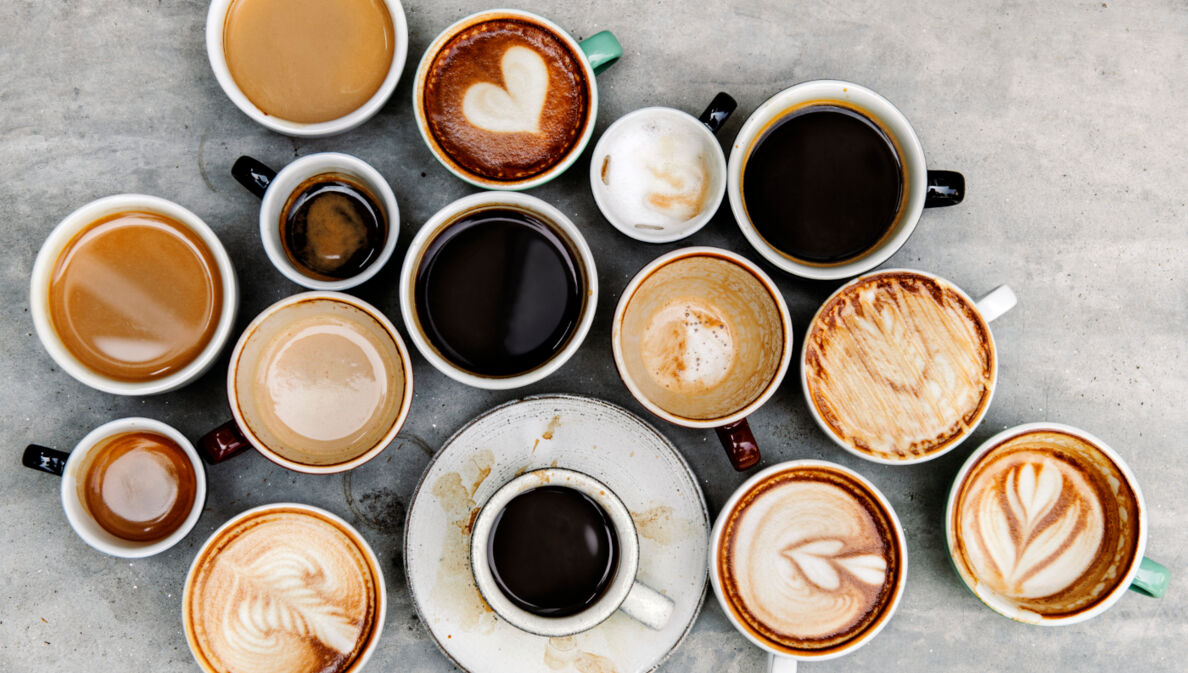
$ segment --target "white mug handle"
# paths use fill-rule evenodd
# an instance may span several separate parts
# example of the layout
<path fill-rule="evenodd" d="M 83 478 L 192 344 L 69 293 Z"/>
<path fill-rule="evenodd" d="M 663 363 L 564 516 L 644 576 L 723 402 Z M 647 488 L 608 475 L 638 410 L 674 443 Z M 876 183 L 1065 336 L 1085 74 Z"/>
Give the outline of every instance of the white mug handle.
<path fill-rule="evenodd" d="M 991 322 L 1007 312 L 1017 304 L 1017 297 L 1011 288 L 1006 285 L 1001 285 L 974 303 L 986 322 Z"/>
<path fill-rule="evenodd" d="M 674 606 L 672 600 L 649 587 L 636 581 L 632 586 L 620 609 L 629 616 L 654 630 L 662 629 L 670 620 Z"/>
<path fill-rule="evenodd" d="M 797 667 L 797 660 L 792 658 L 769 653 L 767 671 L 769 673 L 796 673 Z"/>

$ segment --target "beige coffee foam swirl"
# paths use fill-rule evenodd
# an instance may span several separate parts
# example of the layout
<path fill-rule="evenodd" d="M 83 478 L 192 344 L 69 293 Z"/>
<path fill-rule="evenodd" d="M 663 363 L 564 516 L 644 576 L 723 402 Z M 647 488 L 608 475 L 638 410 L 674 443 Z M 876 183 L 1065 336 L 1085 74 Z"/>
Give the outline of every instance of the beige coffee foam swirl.
<path fill-rule="evenodd" d="M 1138 512 L 1133 495 L 1116 466 L 1087 442 L 1064 433 L 1039 432 L 1016 437 L 990 451 L 968 475 L 961 490 L 954 515 L 960 544 L 957 559 L 959 571 L 973 579 L 979 593 L 1038 614 L 1061 615 L 1087 608 L 1110 592 L 1135 556 Z"/>
<path fill-rule="evenodd" d="M 763 637 L 797 650 L 824 650 L 854 638 L 876 620 L 889 600 L 899 567 L 884 519 L 871 513 L 869 504 L 835 481 L 809 478 L 782 479 L 741 503 L 728 531 L 728 542 L 723 552 L 723 589 L 744 620 Z"/>
<path fill-rule="evenodd" d="M 310 514 L 296 513 L 270 513 L 244 522 L 223 534 L 223 539 L 206 554 L 192 584 L 190 603 L 194 636 L 203 655 L 215 670 L 248 673 L 283 671 L 290 673 L 326 673 L 346 670 L 366 643 L 372 629 L 377 601 L 373 573 L 357 545 L 334 525 Z"/>
<path fill-rule="evenodd" d="M 806 340 L 805 365 L 809 394 L 820 415 L 841 440 L 857 450 L 885 459 L 909 459 L 937 452 L 964 436 L 984 413 L 996 376 L 992 337 L 974 307 L 952 287 L 924 276 L 903 271 L 876 275 L 845 290 L 819 311 Z"/>

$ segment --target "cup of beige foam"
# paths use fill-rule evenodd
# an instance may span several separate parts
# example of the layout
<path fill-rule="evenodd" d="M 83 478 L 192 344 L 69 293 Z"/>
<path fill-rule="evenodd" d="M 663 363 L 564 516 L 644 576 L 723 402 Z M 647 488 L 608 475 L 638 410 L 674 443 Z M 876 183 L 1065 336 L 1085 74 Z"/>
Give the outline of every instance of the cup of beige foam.
<path fill-rule="evenodd" d="M 704 227 L 718 210 L 726 190 L 726 158 L 715 135 L 737 106 L 735 99 L 720 91 L 699 117 L 669 107 L 649 107 L 636 110 L 620 118 L 609 127 L 596 145 L 590 167 L 590 183 L 594 198 L 605 218 L 623 234 L 644 242 L 665 243 L 683 239 Z"/>

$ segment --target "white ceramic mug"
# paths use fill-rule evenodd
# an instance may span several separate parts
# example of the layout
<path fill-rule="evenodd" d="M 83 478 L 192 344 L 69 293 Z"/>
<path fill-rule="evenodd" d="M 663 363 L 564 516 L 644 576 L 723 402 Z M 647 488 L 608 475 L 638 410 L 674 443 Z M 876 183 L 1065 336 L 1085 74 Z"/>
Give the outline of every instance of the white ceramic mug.
<path fill-rule="evenodd" d="M 84 205 L 67 216 L 53 229 L 40 249 L 32 270 L 30 288 L 30 310 L 39 340 L 56 363 L 65 371 L 79 381 L 100 391 L 120 395 L 147 395 L 168 392 L 183 387 L 203 375 L 215 361 L 231 333 L 239 304 L 238 284 L 230 258 L 222 244 L 211 228 L 200 218 L 188 209 L 160 197 L 136 194 L 121 194 L 102 198 Z M 163 215 L 187 227 L 205 243 L 215 261 L 222 285 L 221 310 L 216 328 L 205 348 L 188 364 L 177 371 L 157 379 L 133 382 L 118 380 L 98 373 L 87 367 L 69 352 L 53 327 L 50 315 L 49 292 L 51 277 L 58 259 L 78 233 L 105 216 L 127 211 L 144 211 Z"/>
<path fill-rule="evenodd" d="M 619 610 L 650 628 L 659 630 L 665 626 L 672 614 L 673 604 L 671 600 L 638 581 L 639 543 L 634 521 L 625 505 L 606 485 L 583 473 L 565 469 L 547 468 L 525 473 L 503 485 L 484 504 L 473 524 L 471 543 L 471 565 L 476 585 L 484 599 L 499 616 L 524 631 L 547 637 L 568 636 L 594 628 Z M 534 614 L 517 607 L 501 591 L 495 581 L 488 558 L 489 542 L 494 523 L 507 504 L 519 494 L 545 485 L 571 488 L 588 496 L 606 512 L 615 530 L 618 546 L 618 564 L 613 578 L 595 603 L 579 613 L 562 617 L 547 617 Z"/>
<path fill-rule="evenodd" d="M 266 114 L 247 98 L 230 73 L 224 49 L 224 32 L 227 13 L 234 0 L 212 0 L 208 11 L 205 30 L 207 55 L 216 79 L 225 93 L 238 108 L 254 121 L 275 132 L 297 137 L 326 137 L 350 130 L 362 124 L 375 115 L 387 101 L 395 89 L 405 64 L 408 46 L 408 30 L 404 10 L 399 0 L 383 0 L 391 16 L 395 44 L 392 61 L 386 76 L 376 93 L 360 107 L 340 118 L 324 122 L 310 123 L 293 122 Z"/>
<path fill-rule="evenodd" d="M 882 274 L 909 273 L 924 276 L 952 289 L 977 310 L 979 317 L 987 325 L 986 330 L 992 355 L 993 371 L 989 393 L 976 419 L 966 427 L 959 437 L 948 442 L 942 449 L 919 456 L 891 459 L 858 450 L 840 438 L 824 419 L 814 403 L 808 382 L 806 359 L 808 348 L 808 339 L 802 347 L 799 365 L 801 386 L 806 404 L 819 427 L 836 444 L 850 453 L 867 460 L 888 465 L 902 465 L 919 463 L 937 458 L 956 447 L 977 428 L 990 406 L 997 383 L 997 356 L 996 345 L 990 332 L 989 323 L 1011 310 L 1017 303 L 1016 295 L 1008 285 L 1001 285 L 975 301 L 954 284 L 934 274 L 918 270 L 906 269 L 884 269 L 855 278 L 841 286 L 824 301 L 808 325 L 810 334 L 816 324 L 822 310 L 831 304 L 834 298 L 841 294 L 848 288 Z"/>
<path fill-rule="evenodd" d="M 109 555 L 126 558 L 141 558 L 154 555 L 171 548 L 188 534 L 202 514 L 207 491 L 205 468 L 197 452 L 189 440 L 174 428 L 160 421 L 138 416 L 110 421 L 92 430 L 68 453 L 31 444 L 26 450 L 22 462 L 26 467 L 61 476 L 60 498 L 67 519 L 72 529 L 91 547 Z M 107 531 L 96 520 L 80 497 L 79 481 L 86 476 L 79 472 L 88 465 L 87 457 L 104 445 L 104 441 L 114 436 L 132 432 L 151 432 L 167 437 L 183 449 L 193 468 L 195 479 L 193 503 L 187 516 L 179 527 L 166 537 L 155 541 L 138 541 L 121 538 Z"/>
<path fill-rule="evenodd" d="M 908 550 L 902 525 L 887 499 L 871 482 L 852 470 L 830 462 L 815 460 L 796 460 L 773 465 L 755 474 L 738 487 L 722 507 L 711 532 L 708 561 L 710 582 L 722 610 L 734 628 L 752 643 L 768 653 L 766 670 L 770 673 L 796 673 L 798 662 L 823 661 L 843 656 L 859 648 L 879 633 L 891 619 L 902 597 L 907 578 Z M 893 594 L 875 623 L 867 627 L 865 631 L 843 645 L 834 647 L 821 654 L 806 650 L 795 653 L 779 648 L 757 636 L 740 621 L 723 590 L 719 560 L 722 548 L 724 528 L 740 500 L 756 485 L 781 472 L 797 468 L 819 468 L 840 472 L 862 485 L 863 489 L 876 500 L 885 513 L 893 531 L 899 561 Z"/>
<path fill-rule="evenodd" d="M 631 112 L 618 119 L 602 134 L 592 154 L 589 176 L 592 194 L 603 215 L 614 227 L 627 236 L 644 242 L 659 243 L 673 242 L 690 236 L 705 226 L 717 212 L 725 193 L 727 168 L 725 156 L 716 135 L 738 104 L 726 93 L 718 93 L 698 118 L 683 111 L 665 107 L 646 107 Z M 616 207 L 616 200 L 621 197 L 609 190 L 604 179 L 606 170 L 615 166 L 609 155 L 617 135 L 635 130 L 657 120 L 699 137 L 704 148 L 709 148 L 707 165 L 709 185 L 698 212 L 690 219 L 664 229 L 642 226 L 621 216 Z"/>
<path fill-rule="evenodd" d="M 593 255 L 584 237 L 574 223 L 557 208 L 538 198 L 521 193 L 489 191 L 470 195 L 457 200 L 438 211 L 422 226 L 409 245 L 402 267 L 399 285 L 400 309 L 405 326 L 414 345 L 424 358 L 439 371 L 456 381 L 479 388 L 497 390 L 518 388 L 540 380 L 557 370 L 571 358 L 581 345 L 590 329 L 598 300 L 598 278 Z M 415 289 L 417 273 L 423 256 L 436 237 L 467 215 L 491 209 L 510 209 L 523 212 L 548 225 L 567 243 L 582 278 L 585 289 L 584 303 L 577 324 L 567 340 L 548 360 L 525 372 L 507 376 L 488 376 L 466 370 L 447 359 L 432 345 L 424 331 L 416 308 Z"/>
<path fill-rule="evenodd" d="M 731 208 L 741 231 L 754 248 L 767 260 L 784 271 L 806 278 L 824 280 L 847 278 L 865 272 L 884 262 L 904 244 L 915 228 L 924 207 L 958 204 L 964 195 L 964 180 L 960 174 L 949 171 L 929 171 L 926 167 L 923 149 L 907 118 L 884 97 L 861 85 L 837 80 L 817 80 L 797 84 L 774 95 L 757 108 L 741 127 L 730 152 L 728 191 Z M 853 258 L 834 264 L 810 264 L 787 255 L 769 244 L 760 234 L 749 218 L 742 192 L 742 177 L 748 160 L 758 142 L 774 124 L 795 111 L 816 104 L 853 106 L 882 129 L 895 147 L 901 163 L 903 182 L 902 205 L 889 233 L 874 247 Z"/>
<path fill-rule="evenodd" d="M 232 175 L 247 189 L 261 199 L 259 218 L 260 236 L 268 257 L 275 267 L 289 280 L 312 290 L 339 291 L 355 287 L 375 276 L 389 260 L 395 249 L 400 226 L 400 214 L 395 196 L 386 179 L 370 164 L 352 155 L 325 151 L 294 160 L 277 173 L 252 157 L 242 156 L 233 164 Z M 386 240 L 378 256 L 359 273 L 350 277 L 337 280 L 325 280 L 313 278 L 302 272 L 289 258 L 284 249 L 281 232 L 283 212 L 290 196 L 309 178 L 330 173 L 337 173 L 355 179 L 377 200 L 386 223 Z"/>

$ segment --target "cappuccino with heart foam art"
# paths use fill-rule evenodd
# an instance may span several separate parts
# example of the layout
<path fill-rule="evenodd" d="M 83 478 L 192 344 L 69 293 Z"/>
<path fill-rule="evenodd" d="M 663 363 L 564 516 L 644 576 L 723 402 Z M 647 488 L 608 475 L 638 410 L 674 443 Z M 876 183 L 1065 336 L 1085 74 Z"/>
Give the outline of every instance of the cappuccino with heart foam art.
<path fill-rule="evenodd" d="M 580 141 L 590 113 L 591 91 L 583 59 L 564 38 L 551 29 L 522 16 L 489 16 L 460 30 L 445 41 L 429 65 L 420 102 L 432 140 L 454 169 L 488 181 L 514 182 L 540 175 L 580 150 Z"/>

